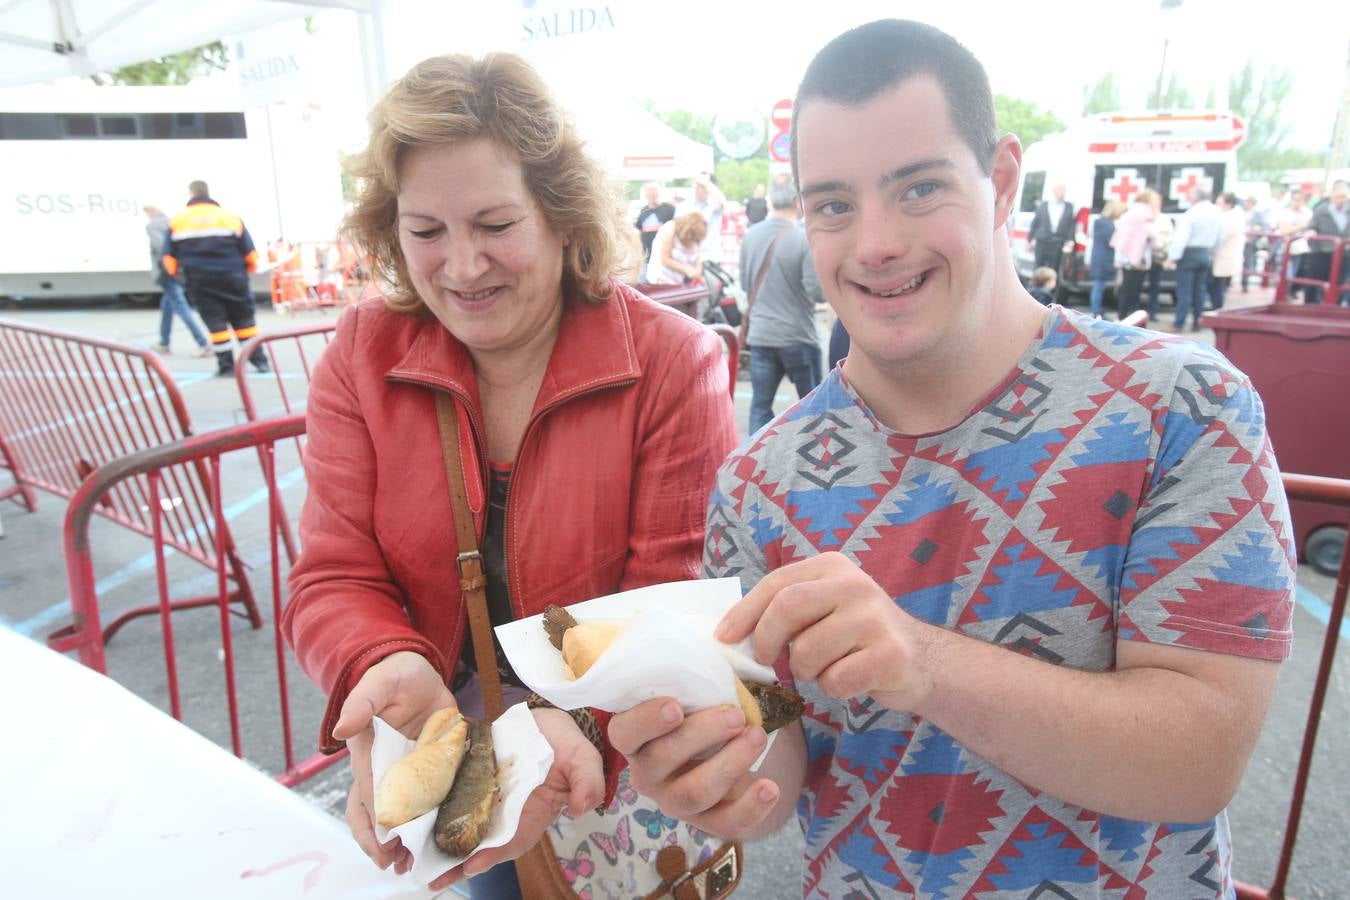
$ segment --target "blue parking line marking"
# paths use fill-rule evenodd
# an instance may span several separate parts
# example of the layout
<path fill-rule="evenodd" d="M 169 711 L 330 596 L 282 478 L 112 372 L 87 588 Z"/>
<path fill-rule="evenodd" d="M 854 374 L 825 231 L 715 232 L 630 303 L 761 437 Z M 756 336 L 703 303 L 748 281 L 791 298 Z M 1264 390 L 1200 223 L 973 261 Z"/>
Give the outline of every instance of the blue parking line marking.
<path fill-rule="evenodd" d="M 1330 624 L 1331 609 L 1328 603 L 1302 585 L 1298 585 L 1295 592 L 1296 602 L 1325 626 Z M 1350 618 L 1343 618 L 1340 629 L 1340 639 L 1350 644 Z"/>
<path fill-rule="evenodd" d="M 69 617 L 72 613 L 70 596 L 11 627 L 18 633 L 30 637 Z M 135 576 L 154 571 L 155 561 L 154 551 L 149 551 L 96 583 L 95 590 L 98 595 L 127 583 Z M 222 510 L 223 517 L 228 522 L 247 510 L 267 501 L 269 491 L 264 486 Z M 278 479 L 278 488 L 284 490 L 302 479 L 304 474 L 303 467 L 297 467 Z M 165 559 L 178 552 L 170 547 L 165 547 Z"/>

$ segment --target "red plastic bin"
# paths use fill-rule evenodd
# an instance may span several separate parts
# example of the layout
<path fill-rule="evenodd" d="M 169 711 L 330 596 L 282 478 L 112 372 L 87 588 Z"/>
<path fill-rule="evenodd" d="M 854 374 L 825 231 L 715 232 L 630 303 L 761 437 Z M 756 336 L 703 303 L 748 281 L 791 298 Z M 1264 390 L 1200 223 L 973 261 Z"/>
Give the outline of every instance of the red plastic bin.
<path fill-rule="evenodd" d="M 1217 349 L 1248 375 L 1264 401 L 1268 430 L 1282 472 L 1350 478 L 1350 307 L 1280 304 L 1208 312 L 1201 323 L 1215 331 Z M 1308 501 L 1290 501 L 1299 557 L 1323 573 L 1334 575 L 1339 564 L 1350 514 L 1344 507 Z"/>

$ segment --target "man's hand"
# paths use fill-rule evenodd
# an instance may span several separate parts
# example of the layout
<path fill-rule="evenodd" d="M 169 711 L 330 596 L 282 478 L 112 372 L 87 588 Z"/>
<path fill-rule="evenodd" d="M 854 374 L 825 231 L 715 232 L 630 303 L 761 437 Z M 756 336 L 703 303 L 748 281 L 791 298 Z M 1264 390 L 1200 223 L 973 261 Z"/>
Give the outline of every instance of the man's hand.
<path fill-rule="evenodd" d="M 846 699 L 866 694 L 893 710 L 914 711 L 932 689 L 932 680 L 924 670 L 925 650 L 935 629 L 905 613 L 877 583 L 841 553 L 827 553 L 771 571 L 721 620 L 716 637 L 730 643 L 752 634 L 756 659 L 770 665 L 790 643 L 789 667 L 796 680 L 816 682 L 831 697 Z"/>
<path fill-rule="evenodd" d="M 518 858 L 534 846 L 565 807 L 571 815 L 577 816 L 600 803 L 605 792 L 601 755 L 583 734 L 569 715 L 561 710 L 544 708 L 533 710 L 536 723 L 554 751 L 554 760 L 544 783 L 533 791 L 525 804 L 516 833 L 508 844 L 474 853 L 468 860 L 438 877 L 428 887 L 434 891 L 443 890 L 462 878 L 478 874 L 501 862 Z"/>
<path fill-rule="evenodd" d="M 748 770 L 763 750 L 767 738 L 762 728 L 746 725 L 740 707 L 727 706 L 707 709 L 685 716 L 674 700 L 659 697 L 612 717 L 609 728 L 610 742 L 629 760 L 631 780 L 636 789 L 656 800 L 662 812 L 720 837 L 735 838 L 750 834 L 772 812 L 780 796 L 780 787 L 770 778 L 755 779 Z"/>
<path fill-rule="evenodd" d="M 421 655 L 408 650 L 390 655 L 369 668 L 345 700 L 333 733 L 334 739 L 347 742 L 354 781 L 346 807 L 346 820 L 359 846 L 382 870 L 393 864 L 398 875 L 408 871 L 412 863 L 411 853 L 396 838 L 382 845 L 376 837 L 374 824 L 371 749 L 373 742 L 372 718 L 378 716 L 410 739 L 415 739 L 427 718 L 435 711 L 455 704 L 453 696 L 433 666 Z"/>

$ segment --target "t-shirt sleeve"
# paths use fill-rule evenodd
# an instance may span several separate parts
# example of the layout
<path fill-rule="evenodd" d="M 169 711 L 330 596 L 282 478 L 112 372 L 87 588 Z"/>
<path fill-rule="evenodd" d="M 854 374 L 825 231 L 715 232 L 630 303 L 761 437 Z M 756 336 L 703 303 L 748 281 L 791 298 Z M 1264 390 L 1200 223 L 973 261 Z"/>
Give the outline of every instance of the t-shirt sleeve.
<path fill-rule="evenodd" d="M 1290 652 L 1295 556 L 1287 501 L 1267 433 L 1263 404 L 1248 379 L 1214 352 L 1193 351 L 1180 367 L 1168 401 L 1155 416 L 1156 451 L 1151 475 L 1137 513 L 1125 559 L 1118 616 L 1119 638 L 1280 661 Z"/>
<path fill-rule="evenodd" d="M 741 472 L 745 467 L 753 467 L 753 460 L 748 456 L 736 451 L 725 461 L 719 470 L 709 501 L 704 540 L 703 564 L 704 574 L 707 578 L 738 577 L 741 581 L 742 594 L 750 591 L 769 570 L 764 551 L 757 537 L 754 522 L 747 522 L 743 515 L 741 499 L 746 487 Z"/>

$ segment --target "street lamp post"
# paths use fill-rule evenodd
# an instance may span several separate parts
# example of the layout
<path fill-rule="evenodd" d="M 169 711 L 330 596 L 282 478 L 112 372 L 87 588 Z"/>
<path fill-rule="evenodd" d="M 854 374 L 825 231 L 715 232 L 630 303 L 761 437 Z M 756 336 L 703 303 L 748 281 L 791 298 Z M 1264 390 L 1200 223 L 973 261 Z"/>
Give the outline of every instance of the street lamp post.
<path fill-rule="evenodd" d="M 1153 107 L 1156 110 L 1161 108 L 1163 87 L 1169 41 L 1169 37 L 1164 28 L 1164 37 L 1161 61 L 1154 94 Z M 1165 11 L 1181 7 L 1182 0 L 1160 0 L 1160 10 Z"/>

